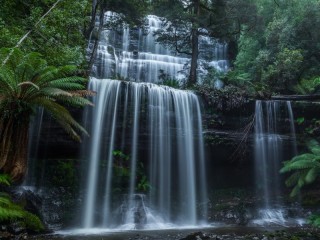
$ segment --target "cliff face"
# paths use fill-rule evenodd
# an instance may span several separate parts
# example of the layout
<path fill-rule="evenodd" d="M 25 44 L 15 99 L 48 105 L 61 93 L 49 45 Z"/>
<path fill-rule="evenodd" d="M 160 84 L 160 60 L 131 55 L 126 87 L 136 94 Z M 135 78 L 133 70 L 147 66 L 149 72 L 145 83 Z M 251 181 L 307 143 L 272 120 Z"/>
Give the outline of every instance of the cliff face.
<path fill-rule="evenodd" d="M 253 136 L 254 126 L 253 122 L 254 114 L 254 102 L 250 101 L 238 108 L 229 111 L 221 112 L 209 107 L 203 101 L 203 107 L 202 114 L 204 139 L 205 147 L 208 184 L 214 188 L 239 187 L 249 188 L 253 186 L 254 170 L 253 147 L 254 141 Z M 37 153 L 33 153 L 32 158 L 37 158 L 40 162 L 45 159 L 53 160 L 56 159 L 72 159 L 76 162 L 75 166 L 81 167 L 81 159 L 87 158 L 81 149 L 88 144 L 85 136 L 82 143 L 78 143 L 74 141 L 65 133 L 61 127 L 46 115 L 44 115 L 38 143 L 37 144 L 38 136 L 33 136 L 31 144 L 31 147 L 37 145 Z M 305 103 L 297 102 L 292 104 L 293 113 L 300 124 L 295 123 L 296 126 L 298 147 L 301 151 L 304 149 L 303 140 L 309 130 L 311 136 L 316 134 L 319 130 L 315 119 L 320 111 L 319 104 Z M 283 121 L 281 138 L 283 139 L 284 151 L 283 159 L 288 161 L 292 156 L 290 130 L 290 123 L 288 118 L 284 117 Z M 139 134 L 139 160 L 148 165 L 148 156 L 147 151 L 149 138 L 146 125 L 142 125 Z M 131 146 L 130 141 L 121 141 L 116 145 L 120 146 L 124 142 L 127 144 L 123 147 L 124 154 L 129 154 Z M 82 121 L 83 110 L 77 110 L 72 112 L 78 121 Z M 130 139 L 130 127 L 127 127 L 124 137 Z M 119 132 L 123 123 L 119 122 Z M 91 130 L 89 127 L 88 131 L 90 135 Z M 56 162 L 52 160 L 52 165 Z M 145 121 L 143 117 L 141 121 Z"/>

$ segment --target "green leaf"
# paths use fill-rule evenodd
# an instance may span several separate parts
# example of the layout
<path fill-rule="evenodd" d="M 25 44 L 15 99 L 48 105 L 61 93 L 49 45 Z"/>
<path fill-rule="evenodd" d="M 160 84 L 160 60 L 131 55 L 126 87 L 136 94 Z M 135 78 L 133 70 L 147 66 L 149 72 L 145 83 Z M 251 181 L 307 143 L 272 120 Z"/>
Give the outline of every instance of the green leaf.
<path fill-rule="evenodd" d="M 305 118 L 304 117 L 300 117 L 296 119 L 296 121 L 300 126 L 303 122 L 304 124 Z"/>

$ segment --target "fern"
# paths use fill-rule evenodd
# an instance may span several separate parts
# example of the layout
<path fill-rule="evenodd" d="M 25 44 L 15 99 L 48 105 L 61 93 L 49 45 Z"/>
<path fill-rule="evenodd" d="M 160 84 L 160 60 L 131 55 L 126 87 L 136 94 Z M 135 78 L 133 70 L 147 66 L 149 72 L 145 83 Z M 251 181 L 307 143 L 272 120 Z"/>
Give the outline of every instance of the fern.
<path fill-rule="evenodd" d="M 14 221 L 21 221 L 26 227 L 28 229 L 38 232 L 44 230 L 44 227 L 40 219 L 35 215 L 23 209 L 23 207 L 13 202 L 12 201 L 8 193 L 0 192 L 0 223 L 6 223 Z M 4 174 L 0 174 L 0 185 L 10 185 L 11 180 L 9 176 Z"/>
<path fill-rule="evenodd" d="M 72 138 L 79 141 L 81 133 L 88 134 L 83 127 L 78 123 L 74 119 L 65 106 L 82 107 L 93 104 L 85 97 L 94 95 L 94 93 L 86 89 L 87 79 L 73 75 L 75 75 L 78 67 L 69 65 L 60 67 L 56 67 L 48 66 L 46 61 L 42 59 L 39 53 L 31 53 L 25 54 L 18 49 L 14 49 L 10 58 L 4 65 L 0 67 L 0 125 L 5 130 L 8 126 L 1 125 L 14 121 L 18 125 L 22 120 L 26 122 L 26 127 L 18 131 L 13 127 L 8 131 L 2 132 L 9 136 L 16 134 L 24 135 L 32 115 L 37 107 L 43 107 L 45 111 L 49 112 L 51 115 Z M 0 139 L 0 146 L 6 146 L 6 149 L 0 149 L 0 166 L 8 172 L 12 176 L 15 181 L 19 180 L 21 181 L 26 171 L 26 164 L 20 163 L 27 154 L 22 152 L 27 147 L 19 145 L 26 143 L 15 143 L 1 144 L 4 141 L 11 138 L 2 135 Z M 4 56 L 10 50 L 0 49 L 0 58 Z M 17 145 L 20 146 L 18 154 L 14 154 Z M 11 166 L 18 166 L 23 165 L 24 169 L 15 168 Z M 19 136 L 13 139 L 25 139 Z M 13 156 L 5 156 L 8 152 Z"/>
<path fill-rule="evenodd" d="M 4 185 L 9 186 L 11 183 L 11 179 L 9 175 L 5 174 L 0 174 L 0 185 Z"/>
<path fill-rule="evenodd" d="M 285 183 L 289 187 L 294 187 L 290 195 L 291 197 L 295 196 L 299 193 L 301 188 L 306 185 L 314 182 L 320 175 L 320 147 L 318 141 L 313 140 L 308 143 L 308 147 L 311 152 L 302 154 L 294 157 L 289 161 L 284 162 L 284 166 L 281 168 L 280 173 L 286 173 L 290 172 L 292 173 L 287 179 Z"/>

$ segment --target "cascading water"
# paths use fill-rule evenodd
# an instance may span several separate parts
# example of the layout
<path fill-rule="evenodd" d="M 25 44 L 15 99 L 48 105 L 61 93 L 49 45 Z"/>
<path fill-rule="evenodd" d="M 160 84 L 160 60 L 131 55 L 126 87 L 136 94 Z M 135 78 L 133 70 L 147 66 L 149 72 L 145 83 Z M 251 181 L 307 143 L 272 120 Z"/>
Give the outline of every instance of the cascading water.
<path fill-rule="evenodd" d="M 287 156 L 291 157 L 297 154 L 294 124 L 294 120 L 290 101 L 285 102 L 275 101 L 256 101 L 255 110 L 255 140 L 254 145 L 255 157 L 256 177 L 257 189 L 258 195 L 262 197 L 262 205 L 260 211 L 261 219 L 257 220 L 256 223 L 263 223 L 267 222 L 281 224 L 285 224 L 285 219 L 283 210 L 281 207 L 281 200 L 278 198 L 281 196 L 280 177 L 279 171 L 281 166 L 282 161 L 287 160 Z M 290 134 L 289 139 L 291 143 L 291 153 L 284 158 L 284 139 L 289 137 L 283 135 L 283 130 L 284 122 L 280 120 L 283 115 L 281 110 L 286 109 L 285 112 L 286 116 L 290 123 Z"/>
<path fill-rule="evenodd" d="M 183 56 L 171 51 L 155 41 L 154 33 L 162 27 L 162 20 L 156 16 L 150 15 L 146 18 L 147 29 L 131 29 L 127 26 L 123 26 L 121 33 L 105 28 L 100 35 L 97 54 L 92 70 L 92 76 L 99 78 L 119 79 L 123 79 L 131 81 L 140 82 L 163 83 L 163 80 L 173 79 L 181 82 L 184 77 L 184 67 L 191 59 L 187 56 Z M 199 72 L 207 72 L 203 69 L 202 62 L 208 62 L 209 66 L 223 72 L 228 69 L 228 61 L 226 60 L 227 50 L 227 45 L 219 43 L 211 38 L 203 36 L 199 38 Z M 117 14 L 110 12 L 106 12 L 104 22 L 115 21 Z M 90 42 L 88 49 L 93 49 L 94 43 Z"/>
<path fill-rule="evenodd" d="M 84 196 L 83 229 L 108 228 L 127 229 L 142 228 L 146 229 L 171 227 L 175 225 L 184 226 L 194 226 L 205 222 L 207 194 L 200 106 L 197 97 L 193 93 L 156 85 L 151 83 L 162 83 L 166 79 L 182 80 L 184 67 L 189 61 L 188 57 L 177 55 L 155 42 L 154 32 L 161 27 L 161 20 L 155 16 L 146 17 L 148 27 L 144 29 L 131 29 L 124 24 L 121 33 L 106 28 L 102 30 L 99 38 L 97 55 L 93 65 L 89 88 L 98 94 L 93 99 L 95 106 L 86 116 L 87 129 L 91 129 L 91 137 L 84 154 L 87 160 L 87 181 Z M 226 45 L 216 43 L 208 38 L 202 38 L 200 42 L 200 58 L 210 58 L 210 64 L 218 70 L 223 71 L 226 67 L 226 61 L 220 58 L 226 53 Z M 118 17 L 116 13 L 106 12 L 104 22 L 113 21 Z M 115 155 L 115 151 L 120 153 L 129 157 L 122 159 Z M 129 82 L 110 79 L 125 79 Z M 94 45 L 91 41 L 89 51 Z"/>
<path fill-rule="evenodd" d="M 88 177 L 84 211 L 84 228 L 102 227 L 106 228 L 111 227 L 133 229 L 138 227 L 149 228 L 169 227 L 172 223 L 191 226 L 198 224 L 206 215 L 200 216 L 197 204 L 206 202 L 204 162 L 200 108 L 197 98 L 193 93 L 147 83 L 129 83 L 113 80 L 91 78 L 89 88 L 97 92 L 97 96 L 94 100 L 95 107 L 89 115 L 92 128 L 88 158 Z M 130 131 L 126 149 L 130 152 L 130 163 L 126 163 L 130 170 L 128 174 L 121 193 L 123 200 L 117 199 L 115 179 L 117 177 L 118 163 L 114 159 L 112 152 L 123 145 L 122 130 L 118 123 L 126 121 L 125 130 Z M 139 185 L 145 176 L 141 176 L 138 170 L 139 166 L 142 162 L 137 159 L 148 157 L 144 164 L 148 166 L 149 171 L 145 170 L 145 174 L 150 178 L 150 197 L 141 195 L 139 191 Z M 122 107 L 126 105 L 128 112 L 119 114 Z M 148 141 L 150 145 L 145 148 L 141 142 Z M 141 148 L 147 150 L 144 157 Z M 147 134 L 147 140 L 142 136 Z"/>
<path fill-rule="evenodd" d="M 36 178 L 35 170 L 36 166 L 35 165 L 36 161 L 34 160 L 38 158 L 38 151 L 41 133 L 43 120 L 44 110 L 43 108 L 39 108 L 34 118 L 34 120 L 30 128 L 29 135 L 29 139 L 28 154 L 29 152 L 28 161 L 28 171 L 25 179 L 23 185 L 25 187 L 35 187 L 36 182 L 35 178 Z"/>

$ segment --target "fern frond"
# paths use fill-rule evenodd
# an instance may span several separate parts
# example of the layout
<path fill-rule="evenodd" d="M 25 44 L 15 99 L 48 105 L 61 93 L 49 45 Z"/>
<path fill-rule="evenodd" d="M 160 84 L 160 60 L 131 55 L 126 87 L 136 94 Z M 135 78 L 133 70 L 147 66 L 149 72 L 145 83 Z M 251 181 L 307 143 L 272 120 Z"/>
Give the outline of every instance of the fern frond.
<path fill-rule="evenodd" d="M 309 184 L 315 181 L 316 179 L 319 175 L 320 168 L 311 168 L 307 173 L 305 177 L 305 181 L 308 185 Z"/>
<path fill-rule="evenodd" d="M 78 83 L 67 82 L 65 83 L 58 83 L 52 84 L 52 81 L 49 85 L 50 87 L 59 88 L 67 91 L 78 90 L 83 90 L 85 89 L 85 85 Z"/>
<path fill-rule="evenodd" d="M 8 186 L 10 186 L 11 182 L 11 179 L 9 175 L 5 174 L 0 174 L 0 184 Z"/>
<path fill-rule="evenodd" d="M 41 91 L 41 94 L 43 94 L 43 96 L 49 96 L 56 97 L 63 96 L 72 97 L 72 94 L 68 92 L 58 88 L 45 87 L 47 88 L 43 88 L 39 91 Z"/>
<path fill-rule="evenodd" d="M 5 68 L 0 68 L 0 92 L 2 92 L 8 94 L 12 93 L 15 91 L 16 87 L 15 88 L 16 83 L 15 79 L 14 74 L 13 72 Z"/>
<path fill-rule="evenodd" d="M 72 83 L 77 83 L 84 84 L 88 82 L 88 79 L 80 77 L 74 76 L 69 77 L 71 76 L 67 77 L 64 77 L 55 79 L 51 81 L 50 80 L 50 84 L 55 84 Z"/>
<path fill-rule="evenodd" d="M 95 91 L 87 90 L 80 90 L 76 91 L 70 91 L 70 92 L 73 96 L 86 97 L 92 97 L 96 95 L 96 92 Z"/>
<path fill-rule="evenodd" d="M 90 106 L 94 106 L 92 102 L 85 98 L 77 96 L 68 97 L 64 96 L 60 96 L 58 100 L 60 102 L 67 105 L 77 107 Z"/>
<path fill-rule="evenodd" d="M 290 197 L 294 197 L 300 193 L 300 189 L 297 184 L 293 189 L 290 194 Z"/>
<path fill-rule="evenodd" d="M 297 183 L 299 179 L 303 174 L 299 171 L 296 172 L 292 174 L 286 179 L 285 183 L 287 187 L 291 187 L 297 184 Z"/>
<path fill-rule="evenodd" d="M 310 160 L 303 160 L 290 162 L 285 164 L 285 166 L 281 168 L 280 172 L 282 173 L 289 172 L 296 170 L 306 169 L 310 168 L 314 168 L 315 167 L 320 168 L 320 163 L 316 161 L 314 161 L 314 157 Z M 303 159 L 305 159 L 304 157 Z"/>
<path fill-rule="evenodd" d="M 62 106 L 55 102 L 49 100 L 45 98 L 42 99 L 36 99 L 35 98 L 34 103 L 40 106 L 44 107 L 45 110 L 49 112 L 54 119 L 58 122 L 69 135 L 75 139 L 75 140 L 80 141 L 80 137 L 76 131 L 77 130 L 87 135 L 87 131 L 78 123 L 74 120 L 69 111 Z"/>

